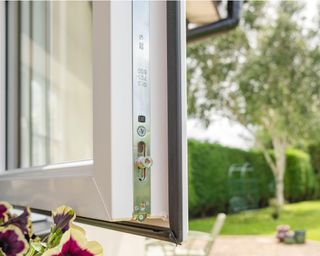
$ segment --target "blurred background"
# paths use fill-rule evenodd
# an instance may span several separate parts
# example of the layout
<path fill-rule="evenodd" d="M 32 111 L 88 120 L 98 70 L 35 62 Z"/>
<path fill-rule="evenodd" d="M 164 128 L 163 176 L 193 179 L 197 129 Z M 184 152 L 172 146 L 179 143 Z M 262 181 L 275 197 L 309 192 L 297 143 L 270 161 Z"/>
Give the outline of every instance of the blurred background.
<path fill-rule="evenodd" d="M 319 135 L 320 109 L 320 88 L 319 1 L 246 1 L 242 4 L 240 22 L 236 27 L 228 31 L 189 42 L 187 51 L 189 163 L 189 200 L 190 230 L 210 232 L 217 221 L 216 214 L 227 213 L 220 235 L 216 240 L 210 255 L 307 255 L 317 255 L 320 243 L 310 241 L 320 241 L 320 225 L 318 221 L 320 214 L 320 139 Z M 306 235 L 307 243 L 300 247 L 279 245 L 278 240 L 288 244 L 297 244 L 297 237 Z M 192 1 L 187 8 L 201 6 L 208 10 L 202 1 Z M 220 6 L 225 3 L 218 1 L 215 5 Z"/>

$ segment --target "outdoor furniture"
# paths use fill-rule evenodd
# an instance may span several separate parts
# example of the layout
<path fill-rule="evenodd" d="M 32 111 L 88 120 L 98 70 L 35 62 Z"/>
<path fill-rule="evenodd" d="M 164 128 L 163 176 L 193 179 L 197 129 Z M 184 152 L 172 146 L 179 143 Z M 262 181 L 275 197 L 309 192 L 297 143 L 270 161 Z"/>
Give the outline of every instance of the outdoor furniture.
<path fill-rule="evenodd" d="M 195 256 L 205 256 L 209 255 L 213 245 L 223 226 L 225 221 L 226 215 L 223 213 L 218 214 L 218 215 L 215 223 L 210 234 L 204 232 L 190 231 L 186 240 L 179 246 L 174 245 L 174 244 L 162 241 L 151 239 L 147 239 L 146 244 L 146 256 L 167 256 L 171 255 L 188 256 L 186 255 Z"/>

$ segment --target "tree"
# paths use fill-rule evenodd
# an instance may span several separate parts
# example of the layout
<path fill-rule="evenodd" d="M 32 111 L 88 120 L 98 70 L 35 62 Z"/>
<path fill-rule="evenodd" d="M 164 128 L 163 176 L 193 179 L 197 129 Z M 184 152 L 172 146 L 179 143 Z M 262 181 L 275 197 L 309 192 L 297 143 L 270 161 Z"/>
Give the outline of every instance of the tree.
<path fill-rule="evenodd" d="M 190 45 L 188 49 L 188 87 L 189 115 L 199 118 L 208 126 L 212 121 L 213 112 L 225 116 L 240 123 L 254 135 L 257 144 L 262 151 L 274 175 L 276 187 L 276 200 L 279 207 L 284 204 L 284 177 L 286 162 L 286 149 L 290 146 L 312 139 L 320 125 L 320 63 L 319 32 L 303 26 L 303 3 L 282 1 L 269 3 L 259 2 L 249 2 L 244 7 L 243 20 L 238 28 L 231 32 L 197 44 Z M 271 143 L 272 154 L 265 143 L 266 137 Z"/>

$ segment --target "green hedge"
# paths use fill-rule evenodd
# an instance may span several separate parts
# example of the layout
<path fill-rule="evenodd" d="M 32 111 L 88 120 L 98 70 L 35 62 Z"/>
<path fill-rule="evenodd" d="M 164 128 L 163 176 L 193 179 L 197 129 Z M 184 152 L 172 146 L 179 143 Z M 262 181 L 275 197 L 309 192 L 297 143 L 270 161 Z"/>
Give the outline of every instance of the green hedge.
<path fill-rule="evenodd" d="M 320 198 L 320 185 L 319 187 L 320 181 L 320 144 L 318 143 L 309 146 L 309 152 L 311 160 L 312 167 L 315 172 L 317 180 L 316 193 L 315 191 L 316 198 Z"/>
<path fill-rule="evenodd" d="M 189 207 L 191 216 L 198 215 L 205 215 L 214 212 L 226 211 L 228 208 L 229 197 L 228 188 L 228 170 L 232 164 L 239 164 L 250 163 L 254 169 L 258 170 L 257 174 L 260 186 L 259 193 L 259 197 L 262 205 L 266 204 L 268 198 L 272 196 L 273 192 L 273 176 L 261 153 L 255 152 L 247 152 L 239 149 L 229 148 L 216 144 L 212 144 L 205 142 L 200 142 L 193 140 L 189 140 L 189 173 L 191 180 L 188 185 L 192 187 L 189 190 Z"/>
<path fill-rule="evenodd" d="M 309 153 L 311 158 L 311 162 L 314 169 L 316 173 L 320 176 L 320 144 L 314 144 L 309 146 Z"/>
<path fill-rule="evenodd" d="M 188 190 L 189 196 L 188 194 L 189 200 L 189 209 L 195 209 L 199 206 L 197 206 L 198 198 L 197 194 L 195 190 L 193 175 L 192 168 L 192 157 L 190 157 L 192 154 L 192 147 L 189 147 L 188 149 L 189 153 L 188 162 L 189 169 L 188 178 Z"/>
<path fill-rule="evenodd" d="M 304 200 L 309 199 L 313 199 L 318 189 L 318 184 L 315 173 L 312 167 L 309 155 L 303 151 L 291 149 L 287 151 L 287 162 L 285 178 L 285 198 L 290 202 L 295 202 Z"/>
<path fill-rule="evenodd" d="M 272 173 L 261 152 L 248 152 L 243 150 L 226 147 L 217 144 L 213 144 L 206 142 L 201 142 L 194 140 L 189 140 L 189 206 L 190 216 L 206 215 L 214 213 L 228 210 L 228 203 L 230 199 L 228 188 L 228 170 L 232 164 L 240 164 L 249 163 L 256 171 L 256 176 L 259 186 L 259 190 L 257 191 L 259 202 L 259 206 L 265 206 L 269 198 L 274 196 L 274 181 Z M 296 150 L 289 150 L 287 154 L 287 169 L 285 177 L 285 195 L 287 200 L 292 201 L 296 201 L 313 198 L 318 184 L 311 166 L 309 157 L 306 153 Z"/>

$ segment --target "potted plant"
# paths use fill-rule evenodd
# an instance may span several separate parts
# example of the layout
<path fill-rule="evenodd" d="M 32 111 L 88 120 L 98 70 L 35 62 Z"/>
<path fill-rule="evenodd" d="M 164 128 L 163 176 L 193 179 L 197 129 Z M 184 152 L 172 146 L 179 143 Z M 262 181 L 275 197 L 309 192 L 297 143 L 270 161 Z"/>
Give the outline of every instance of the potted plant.
<path fill-rule="evenodd" d="M 10 213 L 11 205 L 5 202 L 0 202 L 0 256 L 68 256 L 103 256 L 103 250 L 100 244 L 94 241 L 87 241 L 84 230 L 73 223 L 76 217 L 74 210 L 67 206 L 59 206 L 56 210 L 52 211 L 53 223 L 49 234 L 42 238 L 32 233 L 32 224 L 30 216 L 30 209 L 26 207 L 20 215 L 16 216 Z"/>

